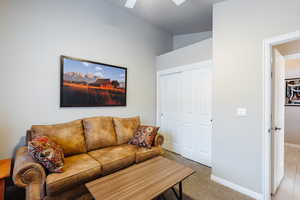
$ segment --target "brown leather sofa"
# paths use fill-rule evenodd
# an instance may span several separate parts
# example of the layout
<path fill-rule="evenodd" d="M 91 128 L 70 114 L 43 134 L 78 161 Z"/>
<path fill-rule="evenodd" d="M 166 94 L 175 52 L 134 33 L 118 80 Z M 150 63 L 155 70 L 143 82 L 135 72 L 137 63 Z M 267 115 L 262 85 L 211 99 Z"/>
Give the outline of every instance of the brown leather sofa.
<path fill-rule="evenodd" d="M 27 131 L 27 141 L 41 135 L 47 136 L 62 147 L 65 155 L 64 173 L 54 173 L 48 174 L 44 167 L 35 161 L 28 152 L 27 146 L 20 147 L 16 154 L 13 176 L 14 183 L 18 186 L 26 189 L 26 200 L 32 200 L 45 199 L 49 200 L 56 199 L 54 200 L 75 199 L 89 192 L 83 184 L 108 174 L 159 155 L 163 153 L 161 146 L 163 142 L 163 136 L 157 134 L 151 149 L 141 148 L 127 143 L 133 137 L 133 133 L 140 123 L 139 117 L 131 118 L 94 117 L 61 124 L 32 126 L 31 130 Z"/>

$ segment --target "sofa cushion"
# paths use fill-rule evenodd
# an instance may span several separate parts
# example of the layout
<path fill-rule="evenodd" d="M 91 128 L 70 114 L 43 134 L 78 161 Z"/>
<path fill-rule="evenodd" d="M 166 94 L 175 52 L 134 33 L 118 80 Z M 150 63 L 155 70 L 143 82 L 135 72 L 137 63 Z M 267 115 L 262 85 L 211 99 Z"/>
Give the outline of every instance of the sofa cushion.
<path fill-rule="evenodd" d="M 117 144 L 117 140 L 115 131 L 112 117 L 92 117 L 94 118 L 89 118 L 83 119 L 84 132 L 86 141 L 87 149 L 89 151 L 105 147 L 112 146 Z"/>
<path fill-rule="evenodd" d="M 72 156 L 65 158 L 64 173 L 53 173 L 47 176 L 46 181 L 46 189 L 47 195 L 54 195 L 58 193 L 62 192 L 78 185 L 95 179 L 96 178 L 100 177 L 102 172 L 101 168 L 101 164 L 92 158 L 87 154 L 81 154 Z"/>
<path fill-rule="evenodd" d="M 117 136 L 117 140 L 118 144 L 123 144 L 128 143 L 131 138 L 133 138 L 134 135 L 138 128 L 140 124 L 140 118 L 138 117 L 133 117 L 131 118 L 113 118 L 114 123 Z"/>
<path fill-rule="evenodd" d="M 163 149 L 159 146 L 157 146 L 153 147 L 149 148 L 151 149 L 147 148 L 138 148 L 138 149 L 136 153 L 136 163 L 138 163 L 149 159 L 159 155 L 163 153 Z"/>
<path fill-rule="evenodd" d="M 86 147 L 83 130 L 82 121 L 83 120 L 78 120 L 67 123 L 65 123 L 53 125 L 33 125 L 31 129 L 32 131 L 32 139 L 36 138 L 38 136 L 46 136 L 48 137 L 62 148 L 64 152 L 65 156 L 68 156 L 87 152 Z"/>
<path fill-rule="evenodd" d="M 135 154 L 137 150 L 137 147 L 133 145 L 128 144 L 124 144 L 122 145 L 109 147 L 89 152 L 88 154 L 99 162 L 100 162 L 102 166 L 103 174 L 108 174 L 110 173 L 126 167 L 134 163 L 135 163 Z"/>

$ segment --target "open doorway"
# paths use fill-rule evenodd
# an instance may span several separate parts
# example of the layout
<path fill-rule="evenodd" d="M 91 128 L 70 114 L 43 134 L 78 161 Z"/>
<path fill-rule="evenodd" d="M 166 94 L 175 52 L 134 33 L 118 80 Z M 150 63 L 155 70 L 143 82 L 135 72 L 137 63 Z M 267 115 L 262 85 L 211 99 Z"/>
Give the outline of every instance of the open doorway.
<path fill-rule="evenodd" d="M 300 126 L 300 55 L 300 31 L 269 39 L 264 41 L 264 102 L 263 113 L 264 121 L 263 140 L 264 159 L 263 172 L 263 190 L 265 200 L 273 200 L 300 199 L 300 149 L 297 144 L 300 143 L 300 131 L 296 130 L 298 125 Z M 294 115 L 299 113 L 299 117 Z M 296 120 L 291 120 L 295 116 Z M 299 83 L 297 79 L 299 77 Z"/>
<path fill-rule="evenodd" d="M 300 40 L 296 40 L 273 46 L 272 53 L 273 60 L 272 64 L 272 130 L 271 128 L 272 146 L 271 185 L 272 200 L 296 199 L 300 199 L 300 129 L 300 125 L 299 121 L 300 117 Z"/>

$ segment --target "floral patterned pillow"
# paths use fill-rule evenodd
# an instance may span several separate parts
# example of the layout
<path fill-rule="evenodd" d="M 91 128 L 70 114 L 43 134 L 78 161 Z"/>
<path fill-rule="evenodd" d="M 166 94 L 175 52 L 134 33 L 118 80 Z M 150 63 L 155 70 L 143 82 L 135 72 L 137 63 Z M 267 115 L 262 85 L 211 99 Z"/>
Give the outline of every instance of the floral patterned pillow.
<path fill-rule="evenodd" d="M 28 143 L 28 150 L 31 155 L 36 161 L 40 163 L 50 172 L 54 172 L 59 173 L 63 172 L 64 160 L 64 156 L 62 148 L 58 145 L 45 136 L 41 136 L 34 139 Z"/>
<path fill-rule="evenodd" d="M 159 127 L 151 126 L 146 126 L 140 125 L 142 126 L 139 126 L 134 136 L 129 142 L 129 144 L 138 145 L 136 146 L 142 147 L 151 148 L 154 139 L 159 129 Z"/>

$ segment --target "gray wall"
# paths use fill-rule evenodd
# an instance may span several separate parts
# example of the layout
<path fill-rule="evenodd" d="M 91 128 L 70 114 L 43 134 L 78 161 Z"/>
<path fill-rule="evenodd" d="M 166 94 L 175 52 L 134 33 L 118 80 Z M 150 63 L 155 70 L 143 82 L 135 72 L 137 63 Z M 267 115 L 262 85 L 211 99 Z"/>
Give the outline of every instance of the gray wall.
<path fill-rule="evenodd" d="M 157 57 L 156 61 L 157 71 L 162 70 L 174 67 L 186 65 L 196 63 L 207 60 L 211 60 L 212 58 L 212 39 L 207 39 L 189 46 L 175 50 L 159 56 Z"/>
<path fill-rule="evenodd" d="M 173 48 L 174 50 L 177 49 L 196 43 L 209 38 L 212 38 L 212 31 L 205 31 L 207 32 L 202 32 L 189 34 L 175 35 L 173 38 Z"/>
<path fill-rule="evenodd" d="M 101 0 L 42 0 L 0 0 L 0 58 L 1 62 L 0 75 L 1 98 L 0 109 L 0 159 L 11 156 L 14 147 L 18 144 L 21 137 L 25 135 L 25 131 L 33 124 L 41 124 L 63 122 L 85 117 L 104 115 L 121 116 L 129 116 L 140 115 L 144 124 L 155 124 L 155 72 L 155 60 L 156 56 L 172 50 L 172 36 L 133 16 L 121 9 L 113 6 Z M 128 88 L 127 107 L 85 108 L 59 108 L 59 92 L 60 78 L 59 58 L 61 54 L 117 65 L 128 67 Z"/>
<path fill-rule="evenodd" d="M 217 176 L 254 191 L 262 193 L 262 113 L 263 99 L 262 92 L 263 86 L 262 81 L 263 73 L 262 68 L 263 58 L 262 43 L 264 39 L 283 34 L 296 31 L 300 29 L 299 13 L 300 4 L 300 0 L 255 0 L 249 1 L 233 0 L 229 0 L 214 5 L 213 25 L 213 58 L 214 62 L 213 85 L 213 120 L 212 154 L 213 174 Z M 246 107 L 248 111 L 248 116 L 239 118 L 235 115 L 237 107 Z"/>
<path fill-rule="evenodd" d="M 300 107 L 298 106 L 286 106 L 285 109 L 285 142 L 287 143 L 296 144 L 300 145 L 300 125 L 299 121 L 300 117 Z M 300 59 L 295 59 L 291 60 L 287 60 L 286 63 L 286 77 L 287 79 L 292 78 L 300 78 Z"/>

